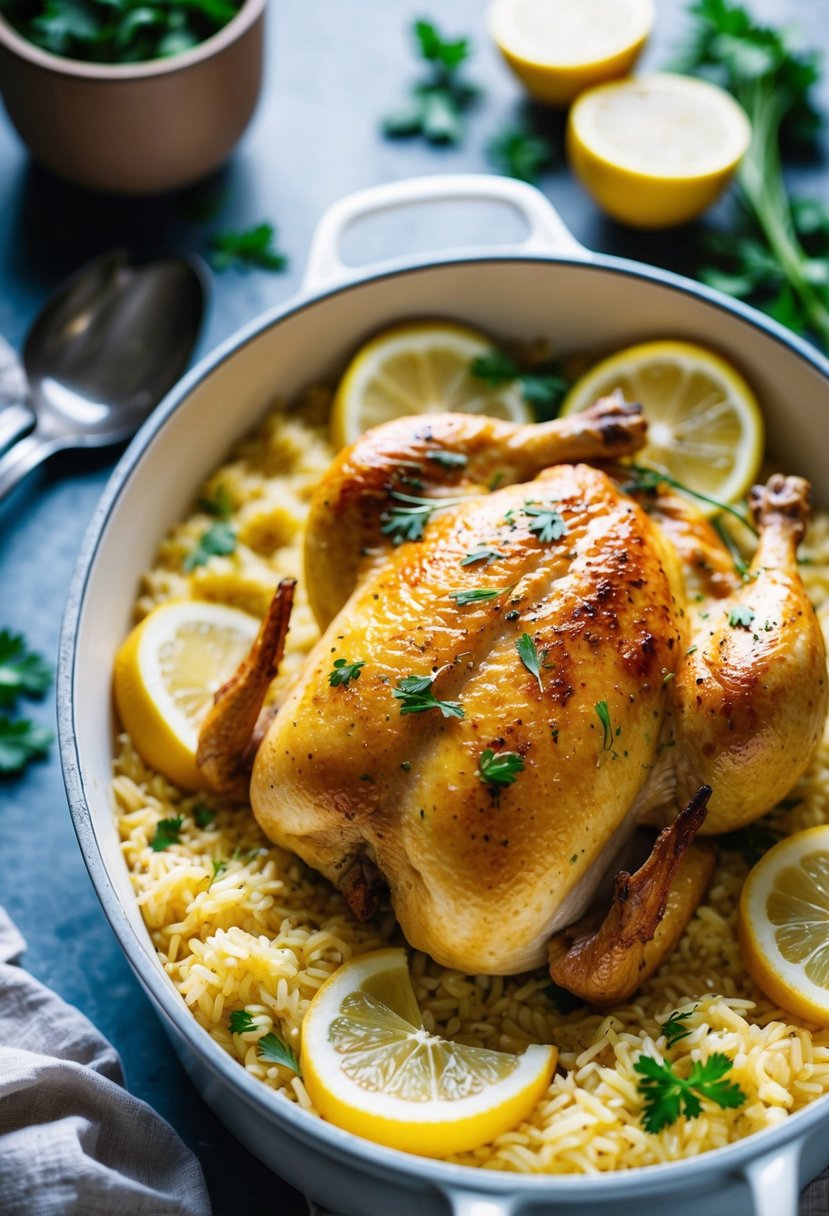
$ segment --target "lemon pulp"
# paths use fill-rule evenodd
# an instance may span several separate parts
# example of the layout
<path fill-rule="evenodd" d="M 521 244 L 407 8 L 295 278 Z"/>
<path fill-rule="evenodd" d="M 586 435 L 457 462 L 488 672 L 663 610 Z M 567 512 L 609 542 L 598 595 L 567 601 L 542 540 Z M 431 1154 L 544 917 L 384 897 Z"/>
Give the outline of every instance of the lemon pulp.
<path fill-rule="evenodd" d="M 335 972 L 314 997 L 302 1025 L 302 1067 L 306 1088 L 317 1110 L 332 1123 L 379 1143 L 427 1156 L 443 1156 L 483 1145 L 527 1116 L 549 1085 L 558 1055 L 553 1047 L 531 1046 L 521 1056 L 450 1042 L 424 1029 L 411 983 L 404 950 L 391 948 L 356 957 Z"/>

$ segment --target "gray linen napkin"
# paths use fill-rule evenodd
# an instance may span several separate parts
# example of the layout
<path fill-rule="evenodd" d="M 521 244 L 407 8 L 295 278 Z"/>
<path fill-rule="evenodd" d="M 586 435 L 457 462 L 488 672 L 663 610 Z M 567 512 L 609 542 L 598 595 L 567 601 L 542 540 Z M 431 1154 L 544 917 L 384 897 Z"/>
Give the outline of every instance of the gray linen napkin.
<path fill-rule="evenodd" d="M 146 1104 L 127 1093 L 119 1057 L 110 1044 L 85 1017 L 17 965 L 26 943 L 0 906 L 0 1212 L 5 1216 L 150 1216 L 210 1216 L 210 1205 L 200 1165 L 169 1125 Z"/>

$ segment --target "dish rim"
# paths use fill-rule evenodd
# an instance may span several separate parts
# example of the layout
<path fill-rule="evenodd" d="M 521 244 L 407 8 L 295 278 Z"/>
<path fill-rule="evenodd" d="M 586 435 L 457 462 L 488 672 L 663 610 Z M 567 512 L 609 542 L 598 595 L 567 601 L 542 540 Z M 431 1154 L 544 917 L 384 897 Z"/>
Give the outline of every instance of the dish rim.
<path fill-rule="evenodd" d="M 286 1124 L 288 1133 L 315 1142 L 339 1162 L 366 1172 L 380 1168 L 389 1176 L 413 1173 L 448 1192 L 469 1190 L 501 1197 L 518 1193 L 531 1202 L 546 1193 L 600 1200 L 616 1189 L 618 1199 L 673 1190 L 689 1173 L 696 1178 L 700 1161 L 707 1164 L 709 1172 L 739 1174 L 749 1162 L 772 1155 L 829 1118 L 829 1093 L 787 1117 L 786 1122 L 692 1157 L 592 1175 L 529 1174 L 485 1170 L 387 1148 L 330 1124 L 277 1094 L 248 1073 L 201 1028 L 169 980 L 160 971 L 143 969 L 137 962 L 147 952 L 115 890 L 100 848 L 86 799 L 75 732 L 75 640 L 98 547 L 124 489 L 153 438 L 190 394 L 223 364 L 267 329 L 332 297 L 399 276 L 474 264 L 562 265 L 626 276 L 672 288 L 739 318 L 802 358 L 829 383 L 829 361 L 817 348 L 752 307 L 676 273 L 618 256 L 531 252 L 430 255 L 398 259 L 370 272 L 355 272 L 345 281 L 298 295 L 262 313 L 230 335 L 183 377 L 145 422 L 114 467 L 84 536 L 69 589 L 60 635 L 56 684 L 59 751 L 71 817 L 84 862 L 107 920 L 140 984 L 204 1066 L 230 1085 L 248 1107 Z"/>

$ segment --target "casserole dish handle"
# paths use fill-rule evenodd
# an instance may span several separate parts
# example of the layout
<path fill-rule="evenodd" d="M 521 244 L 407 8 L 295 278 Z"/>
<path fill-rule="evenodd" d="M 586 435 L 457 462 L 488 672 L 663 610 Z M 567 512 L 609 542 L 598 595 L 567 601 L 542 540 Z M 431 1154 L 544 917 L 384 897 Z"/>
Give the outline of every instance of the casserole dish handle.
<path fill-rule="evenodd" d="M 512 207 L 527 223 L 527 234 L 524 240 L 505 245 L 496 242 L 493 251 L 499 254 L 558 254 L 587 261 L 591 255 L 571 234 L 552 205 L 541 192 L 534 187 L 515 179 L 493 175 L 462 174 L 429 176 L 382 184 L 353 193 L 336 202 L 323 215 L 313 235 L 302 291 L 309 295 L 363 274 L 364 267 L 349 266 L 342 259 L 340 250 L 343 237 L 354 223 L 366 217 L 437 202 L 502 203 Z M 444 251 L 447 258 L 472 249 Z"/>
<path fill-rule="evenodd" d="M 803 1140 L 795 1140 L 777 1150 L 754 1159 L 745 1166 L 742 1172 L 751 1192 L 754 1216 L 797 1216 L 799 1199 L 799 1169 Z"/>

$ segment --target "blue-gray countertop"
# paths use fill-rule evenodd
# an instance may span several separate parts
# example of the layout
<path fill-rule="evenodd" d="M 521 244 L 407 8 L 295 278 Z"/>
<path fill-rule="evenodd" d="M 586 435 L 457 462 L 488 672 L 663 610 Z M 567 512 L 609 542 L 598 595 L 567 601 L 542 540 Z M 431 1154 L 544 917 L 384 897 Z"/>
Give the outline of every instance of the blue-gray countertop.
<path fill-rule="evenodd" d="M 483 0 L 448 0 L 432 5 L 400 0 L 274 0 L 269 10 L 265 89 L 257 114 L 230 164 L 213 183 L 226 198 L 218 224 L 232 226 L 274 221 L 291 262 L 286 274 L 229 272 L 213 276 L 213 300 L 196 355 L 202 356 L 243 323 L 297 291 L 313 227 L 326 207 L 346 192 L 379 182 L 428 173 L 486 171 L 486 143 L 522 109 L 522 94 L 485 37 Z M 56 747 L 47 761 L 31 765 L 24 777 L 0 783 L 0 898 L 27 938 L 29 969 L 86 1013 L 114 1043 L 123 1058 L 130 1088 L 167 1118 L 202 1160 L 217 1216 L 304 1215 L 305 1202 L 233 1140 L 192 1088 L 120 952 L 91 887 L 73 835 Z M 135 202 L 86 194 L 62 184 L 32 164 L 0 111 L 0 332 L 18 348 L 34 315 L 50 290 L 72 269 L 107 248 L 122 243 L 137 251 L 202 249 L 208 225 L 190 222 L 182 196 Z M 0 509 L 0 625 L 23 631 L 32 646 L 54 657 L 64 601 L 80 540 L 115 459 L 113 454 L 104 458 L 64 457 L 26 483 Z M 462 148 L 434 149 L 417 142 L 388 142 L 378 132 L 378 118 L 398 101 L 415 70 L 407 31 L 414 17 L 433 16 L 448 35 L 472 35 L 476 50 L 468 72 L 485 90 Z M 577 237 L 587 246 L 690 272 L 695 264 L 701 229 L 697 226 L 662 234 L 633 233 L 602 217 L 561 166 L 543 177 L 541 184 Z M 747 0 L 753 11 L 769 20 L 799 23 L 811 45 L 829 49 L 826 0 Z M 686 26 L 683 0 L 657 0 L 658 25 L 644 63 L 663 67 L 681 40 Z M 828 199 L 826 163 L 797 169 L 797 191 Z M 434 236 L 430 218 L 408 233 L 417 248 L 428 248 Z M 31 711 L 43 724 L 53 721 L 55 708 L 48 699 Z M 560 135 L 560 121 L 542 114 L 541 124 Z M 821 102 L 829 110 L 829 93 L 824 86 Z"/>

